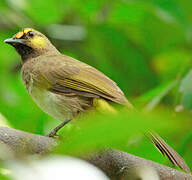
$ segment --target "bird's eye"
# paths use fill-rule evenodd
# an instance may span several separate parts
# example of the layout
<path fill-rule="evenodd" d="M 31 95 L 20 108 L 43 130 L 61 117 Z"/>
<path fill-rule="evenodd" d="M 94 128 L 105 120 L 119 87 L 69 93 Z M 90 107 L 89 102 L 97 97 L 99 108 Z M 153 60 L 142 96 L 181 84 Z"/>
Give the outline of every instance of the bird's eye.
<path fill-rule="evenodd" d="M 36 34 L 34 32 L 30 31 L 27 33 L 29 37 L 32 37 Z"/>

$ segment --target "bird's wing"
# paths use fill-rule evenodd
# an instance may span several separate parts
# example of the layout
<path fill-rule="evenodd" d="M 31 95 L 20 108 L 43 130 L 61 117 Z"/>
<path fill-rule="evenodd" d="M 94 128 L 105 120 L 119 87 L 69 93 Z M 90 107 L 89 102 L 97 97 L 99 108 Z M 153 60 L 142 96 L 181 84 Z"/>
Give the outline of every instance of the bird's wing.
<path fill-rule="evenodd" d="M 183 170 L 188 173 L 192 173 L 191 172 L 189 168 L 181 156 L 172 148 L 156 133 L 154 132 L 149 132 L 146 134 L 150 140 L 157 148 L 162 154 L 167 156 L 174 166 L 178 166 L 179 167 Z"/>
<path fill-rule="evenodd" d="M 85 94 L 85 96 L 89 95 L 93 95 L 101 97 L 120 104 L 124 104 L 128 105 L 129 103 L 120 89 L 114 82 L 102 73 L 94 68 L 84 63 L 67 56 L 60 55 L 58 56 L 50 56 L 40 60 L 40 64 L 38 64 L 36 69 L 41 68 L 41 71 L 39 71 L 42 77 L 47 80 L 50 85 L 49 90 L 52 91 L 63 93 L 70 90 L 75 93 L 76 92 L 81 93 L 81 95 Z"/>

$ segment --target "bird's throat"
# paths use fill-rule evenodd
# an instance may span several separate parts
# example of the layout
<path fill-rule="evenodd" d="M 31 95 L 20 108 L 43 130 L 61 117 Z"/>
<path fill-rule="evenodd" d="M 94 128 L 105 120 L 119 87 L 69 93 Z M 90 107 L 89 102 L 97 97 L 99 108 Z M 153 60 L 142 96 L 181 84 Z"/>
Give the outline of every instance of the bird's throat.
<path fill-rule="evenodd" d="M 40 54 L 32 48 L 23 44 L 16 44 L 14 47 L 21 57 L 21 58 L 24 64 L 25 61 L 27 61 L 27 59 L 33 58 L 39 56 Z"/>

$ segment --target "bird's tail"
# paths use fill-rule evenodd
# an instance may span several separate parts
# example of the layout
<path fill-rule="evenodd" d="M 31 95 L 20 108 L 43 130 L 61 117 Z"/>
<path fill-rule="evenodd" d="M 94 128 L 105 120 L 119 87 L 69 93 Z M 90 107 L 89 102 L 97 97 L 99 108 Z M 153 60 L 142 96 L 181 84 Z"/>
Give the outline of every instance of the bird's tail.
<path fill-rule="evenodd" d="M 154 132 L 149 132 L 145 134 L 149 139 L 156 147 L 162 154 L 167 156 L 174 166 L 178 166 L 179 167 L 183 170 L 188 173 L 192 173 L 191 172 L 189 168 L 181 156 L 172 148 L 156 133 Z M 95 98 L 93 102 L 95 108 L 99 111 L 103 113 L 105 112 L 107 113 L 111 113 L 115 114 L 117 113 L 116 109 L 111 106 L 108 102 L 103 99 L 99 98 Z M 127 103 L 125 107 L 129 109 L 129 110 L 133 110 L 137 111 L 133 106 L 133 105 L 128 102 Z"/>
<path fill-rule="evenodd" d="M 156 133 L 154 132 L 149 132 L 146 134 L 149 139 L 156 147 L 162 154 L 167 156 L 174 166 L 178 166 L 179 167 L 183 170 L 188 173 L 192 173 L 191 172 L 189 168 L 182 157 L 172 148 Z"/>

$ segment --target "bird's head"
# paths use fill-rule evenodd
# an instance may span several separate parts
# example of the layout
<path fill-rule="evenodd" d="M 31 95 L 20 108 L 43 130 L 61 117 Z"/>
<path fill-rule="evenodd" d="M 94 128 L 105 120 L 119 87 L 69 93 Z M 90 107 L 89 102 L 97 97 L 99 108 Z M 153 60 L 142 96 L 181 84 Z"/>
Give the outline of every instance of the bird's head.
<path fill-rule="evenodd" d="M 39 32 L 31 28 L 26 28 L 16 34 L 11 38 L 5 40 L 4 42 L 9 44 L 13 46 L 21 56 L 23 61 L 31 57 L 36 57 L 43 54 L 51 51 L 56 52 L 57 52 L 56 48 L 53 46 L 46 36 Z"/>

